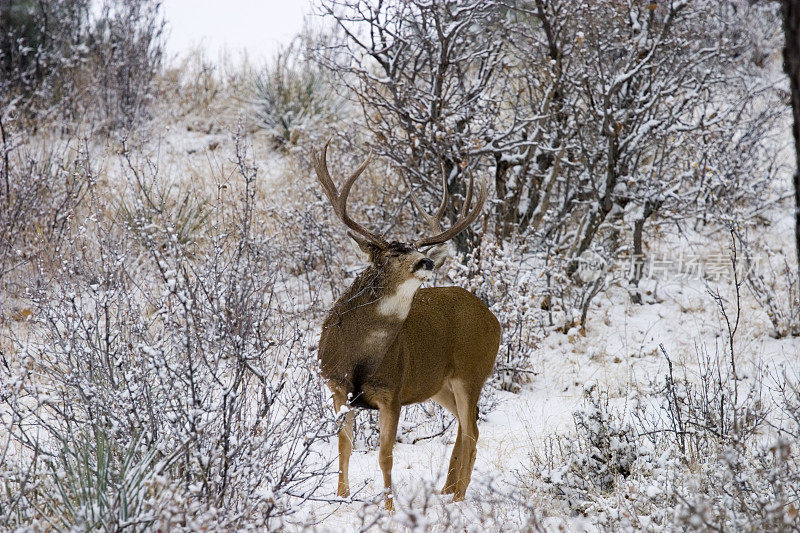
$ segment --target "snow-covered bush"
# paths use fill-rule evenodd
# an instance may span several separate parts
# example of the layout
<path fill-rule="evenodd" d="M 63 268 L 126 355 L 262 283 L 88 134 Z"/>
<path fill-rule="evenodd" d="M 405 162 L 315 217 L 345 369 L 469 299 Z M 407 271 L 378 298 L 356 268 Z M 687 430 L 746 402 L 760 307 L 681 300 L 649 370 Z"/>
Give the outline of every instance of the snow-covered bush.
<path fill-rule="evenodd" d="M 637 445 L 635 431 L 624 420 L 609 409 L 609 399 L 607 393 L 597 391 L 594 386 L 587 390 L 585 406 L 573 413 L 577 438 L 555 438 L 549 442 L 547 455 L 541 473 L 542 479 L 549 489 L 567 500 L 572 508 L 582 510 L 595 494 L 606 494 L 618 486 L 618 480 L 626 478 L 633 472 L 634 464 L 643 454 Z"/>
<path fill-rule="evenodd" d="M 162 32 L 164 24 L 160 14 L 160 4 L 152 0 L 109 0 L 93 3 L 86 0 L 47 1 L 10 0 L 0 6 L 0 107 L 23 119 L 31 130 L 40 128 L 39 119 L 50 121 L 62 118 L 74 124 L 107 131 L 128 126 L 145 117 L 153 94 L 155 78 L 160 69 L 163 50 Z"/>
<path fill-rule="evenodd" d="M 530 490 L 555 495 L 556 505 L 594 518 L 595 523 L 608 530 L 736 530 L 781 531 L 799 528 L 798 509 L 800 498 L 797 488 L 800 477 L 800 454 L 791 443 L 798 432 L 798 378 L 785 371 L 771 375 L 772 386 L 760 366 L 743 367 L 737 337 L 742 316 L 741 290 L 744 283 L 737 256 L 736 240 L 731 241 L 732 298 L 725 298 L 716 290 L 707 289 L 722 318 L 723 333 L 713 353 L 703 346 L 697 347 L 691 374 L 684 364 L 682 374 L 663 344 L 659 347 L 668 367 L 662 379 L 627 396 L 625 413 L 617 414 L 609 410 L 609 396 L 589 386 L 589 407 L 575 413 L 576 437 L 551 437 L 543 460 L 532 451 L 531 465 L 520 481 Z M 764 406 L 777 405 L 777 416 Z"/>
<path fill-rule="evenodd" d="M 86 192 L 89 180 L 84 170 L 86 151 L 82 150 L 77 140 L 56 141 L 35 143 L 25 142 L 25 132 L 3 123 L 5 116 L 0 116 L 0 127 L 2 134 L 0 149 L 0 304 L 8 297 L 21 294 L 28 281 L 29 267 L 34 260 L 49 263 L 65 232 L 69 228 L 76 209 Z"/>
<path fill-rule="evenodd" d="M 752 390 L 735 405 L 731 388 L 720 379 L 726 369 L 725 358 L 707 358 L 698 383 L 688 376 L 676 377 L 670 363 L 664 386 L 656 384 L 631 396 L 622 415 L 609 408 L 608 394 L 590 387 L 586 406 L 575 413 L 576 437 L 551 436 L 543 453 L 532 453 L 530 467 L 521 473 L 520 481 L 529 491 L 554 496 L 552 513 L 570 512 L 588 516 L 603 530 L 612 531 L 678 531 L 733 530 L 788 531 L 799 528 L 798 510 L 800 506 L 800 454 L 794 444 L 798 429 L 798 388 L 796 376 L 776 375 L 772 386 L 763 380 L 753 380 Z M 762 401 L 769 397 L 774 401 L 779 415 L 767 418 L 761 412 Z M 772 430 L 764 434 L 767 422 Z"/>
<path fill-rule="evenodd" d="M 714 530 L 796 531 L 800 526 L 798 517 L 800 470 L 797 452 L 788 441 L 779 439 L 765 444 L 754 444 L 747 448 L 728 446 L 712 456 L 710 460 L 701 462 L 695 476 L 688 469 L 680 472 L 681 477 L 676 479 L 675 495 L 678 501 L 676 508 L 676 521 L 682 529 L 695 530 Z"/>
<path fill-rule="evenodd" d="M 790 436 L 794 430 L 791 420 L 797 418 L 797 405 L 775 394 L 777 390 L 796 390 L 797 384 L 786 376 L 777 376 L 773 386 L 754 378 L 749 394 L 738 403 L 732 401 L 732 391 L 719 383 L 719 375 L 726 370 L 713 361 L 702 374 L 699 383 L 689 383 L 685 377 L 672 383 L 673 377 L 667 377 L 667 387 L 653 391 L 661 406 L 660 414 L 639 415 L 635 426 L 644 444 L 673 457 L 650 473 L 669 483 L 661 484 L 655 502 L 672 516 L 673 523 L 664 523 L 665 529 L 789 531 L 800 527 L 797 510 L 800 503 L 800 455 Z M 780 415 L 776 418 L 763 410 L 763 403 L 774 401 Z M 633 513 L 642 514 L 642 508 L 632 504 Z M 773 426 L 771 430 L 765 431 L 766 424 Z"/>
<path fill-rule="evenodd" d="M 129 179 L 141 211 L 115 220 L 93 189 L 87 215 L 64 245 L 59 266 L 32 289 L 32 324 L 38 335 L 14 346 L 19 352 L 2 381 L 3 450 L 13 450 L 13 460 L 2 463 L 3 494 L 0 498 L 0 522 L 9 526 L 114 530 L 122 527 L 196 530 L 208 526 L 237 529 L 248 525 L 275 528 L 320 485 L 332 458 L 320 456 L 314 444 L 337 431 L 314 370 L 315 327 L 291 312 L 294 298 L 283 290 L 285 256 L 280 242 L 253 230 L 256 173 L 240 151 L 239 184 L 230 183 L 231 197 L 214 205 L 205 227 L 207 242 L 199 255 L 198 243 L 181 241 L 177 227 L 181 210 L 164 210 L 151 196 L 153 189 L 139 186 L 159 179 L 147 173 L 154 167 L 131 163 Z"/>

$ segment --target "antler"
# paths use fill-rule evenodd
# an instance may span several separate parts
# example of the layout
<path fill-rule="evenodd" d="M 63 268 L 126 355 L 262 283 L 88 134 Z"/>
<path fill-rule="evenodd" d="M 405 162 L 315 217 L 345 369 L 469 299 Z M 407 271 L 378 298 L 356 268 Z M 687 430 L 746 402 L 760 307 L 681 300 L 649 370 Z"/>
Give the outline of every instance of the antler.
<path fill-rule="evenodd" d="M 447 178 L 445 172 L 444 164 L 442 162 L 441 166 L 443 195 L 442 201 L 439 207 L 433 216 L 429 215 L 422 207 L 416 195 L 413 191 L 410 181 L 407 180 L 407 184 L 409 189 L 411 200 L 418 213 L 423 217 L 433 233 L 440 233 L 443 231 L 440 224 L 441 219 L 445 211 L 449 196 L 447 186 Z"/>
<path fill-rule="evenodd" d="M 487 193 L 485 185 L 481 184 L 478 194 L 478 198 L 474 209 L 468 210 L 472 200 L 474 181 L 471 173 L 466 196 L 461 213 L 452 227 L 443 232 L 440 223 L 448 201 L 447 180 L 444 169 L 442 164 L 442 176 L 443 196 L 441 204 L 433 216 L 426 213 L 422 208 L 412 190 L 411 198 L 417 210 L 426 221 L 431 229 L 436 235 L 415 241 L 415 247 L 431 246 L 448 241 L 463 231 L 479 216 L 486 199 Z"/>
<path fill-rule="evenodd" d="M 312 160 L 318 179 L 336 214 L 346 226 L 380 248 L 384 248 L 388 245 L 381 236 L 370 231 L 350 218 L 347 213 L 346 204 L 349 193 L 354 183 L 367 167 L 370 161 L 370 156 L 348 177 L 342 188 L 341 193 L 339 193 L 328 171 L 326 158 L 328 146 L 331 141 L 330 137 L 323 147 L 321 154 L 312 148 Z"/>

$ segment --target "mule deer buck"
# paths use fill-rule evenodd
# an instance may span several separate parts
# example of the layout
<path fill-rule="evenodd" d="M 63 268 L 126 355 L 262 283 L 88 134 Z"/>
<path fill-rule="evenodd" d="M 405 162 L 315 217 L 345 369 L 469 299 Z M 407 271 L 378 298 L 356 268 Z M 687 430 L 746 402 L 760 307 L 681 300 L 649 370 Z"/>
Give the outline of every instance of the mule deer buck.
<path fill-rule="evenodd" d="M 469 226 L 479 215 L 486 198 L 485 186 L 480 187 L 475 205 L 470 211 L 474 185 L 471 178 L 462 211 L 452 228 L 442 231 L 440 224 L 448 199 L 445 178 L 442 203 L 433 217 L 427 214 L 412 193 L 413 204 L 435 234 L 412 243 L 388 242 L 349 217 L 346 204 L 352 186 L 368 165 L 369 158 L 348 177 L 339 193 L 328 171 L 326 158 L 329 139 L 320 152 L 312 151 L 313 162 L 318 179 L 337 216 L 350 230 L 348 234 L 368 256 L 370 264 L 336 302 L 324 322 L 318 348 L 321 372 L 332 393 L 337 414 L 347 407 L 339 428 L 339 478 L 337 495 L 349 496 L 348 466 L 352 448 L 355 407 L 379 410 L 379 462 L 385 485 L 386 509 L 394 509 L 391 487 L 393 452 L 401 406 L 432 399 L 458 418 L 459 428 L 442 493 L 454 493 L 454 502 L 464 499 L 474 465 L 478 435 L 478 400 L 485 381 L 491 374 L 499 346 L 501 332 L 498 320 L 478 297 L 459 287 L 419 288 L 448 257 L 447 242 Z"/>

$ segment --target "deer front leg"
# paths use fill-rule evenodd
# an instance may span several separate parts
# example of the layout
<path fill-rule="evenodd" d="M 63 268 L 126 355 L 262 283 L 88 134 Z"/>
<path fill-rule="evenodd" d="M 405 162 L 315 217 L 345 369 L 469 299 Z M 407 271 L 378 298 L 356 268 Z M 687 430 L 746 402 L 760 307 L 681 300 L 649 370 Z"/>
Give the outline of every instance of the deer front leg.
<path fill-rule="evenodd" d="M 393 447 L 395 442 L 400 412 L 400 404 L 393 403 L 380 406 L 379 413 L 380 444 L 379 453 L 379 463 L 383 475 L 385 491 L 385 504 L 386 510 L 393 512 L 394 508 L 391 477 L 391 473 L 393 462 Z"/>
<path fill-rule="evenodd" d="M 349 462 L 352 450 L 353 442 L 353 434 L 355 411 L 350 408 L 339 421 L 338 439 L 339 459 L 339 475 L 337 492 L 337 496 L 342 497 L 346 497 L 350 495 L 349 484 Z M 333 396 L 335 412 L 339 415 L 343 406 L 346 406 L 347 394 L 339 390 L 335 390 L 331 387 L 334 392 Z"/>

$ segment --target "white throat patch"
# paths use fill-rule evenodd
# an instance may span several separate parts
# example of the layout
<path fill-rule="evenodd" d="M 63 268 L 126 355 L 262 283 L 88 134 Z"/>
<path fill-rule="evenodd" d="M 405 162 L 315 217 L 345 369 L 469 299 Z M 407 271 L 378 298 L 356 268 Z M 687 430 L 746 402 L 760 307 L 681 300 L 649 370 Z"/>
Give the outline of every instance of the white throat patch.
<path fill-rule="evenodd" d="M 395 317 L 404 320 L 408 315 L 413 297 L 415 293 L 424 280 L 417 277 L 412 277 L 398 286 L 397 290 L 394 294 L 383 297 L 378 304 L 378 311 L 381 315 Z"/>

